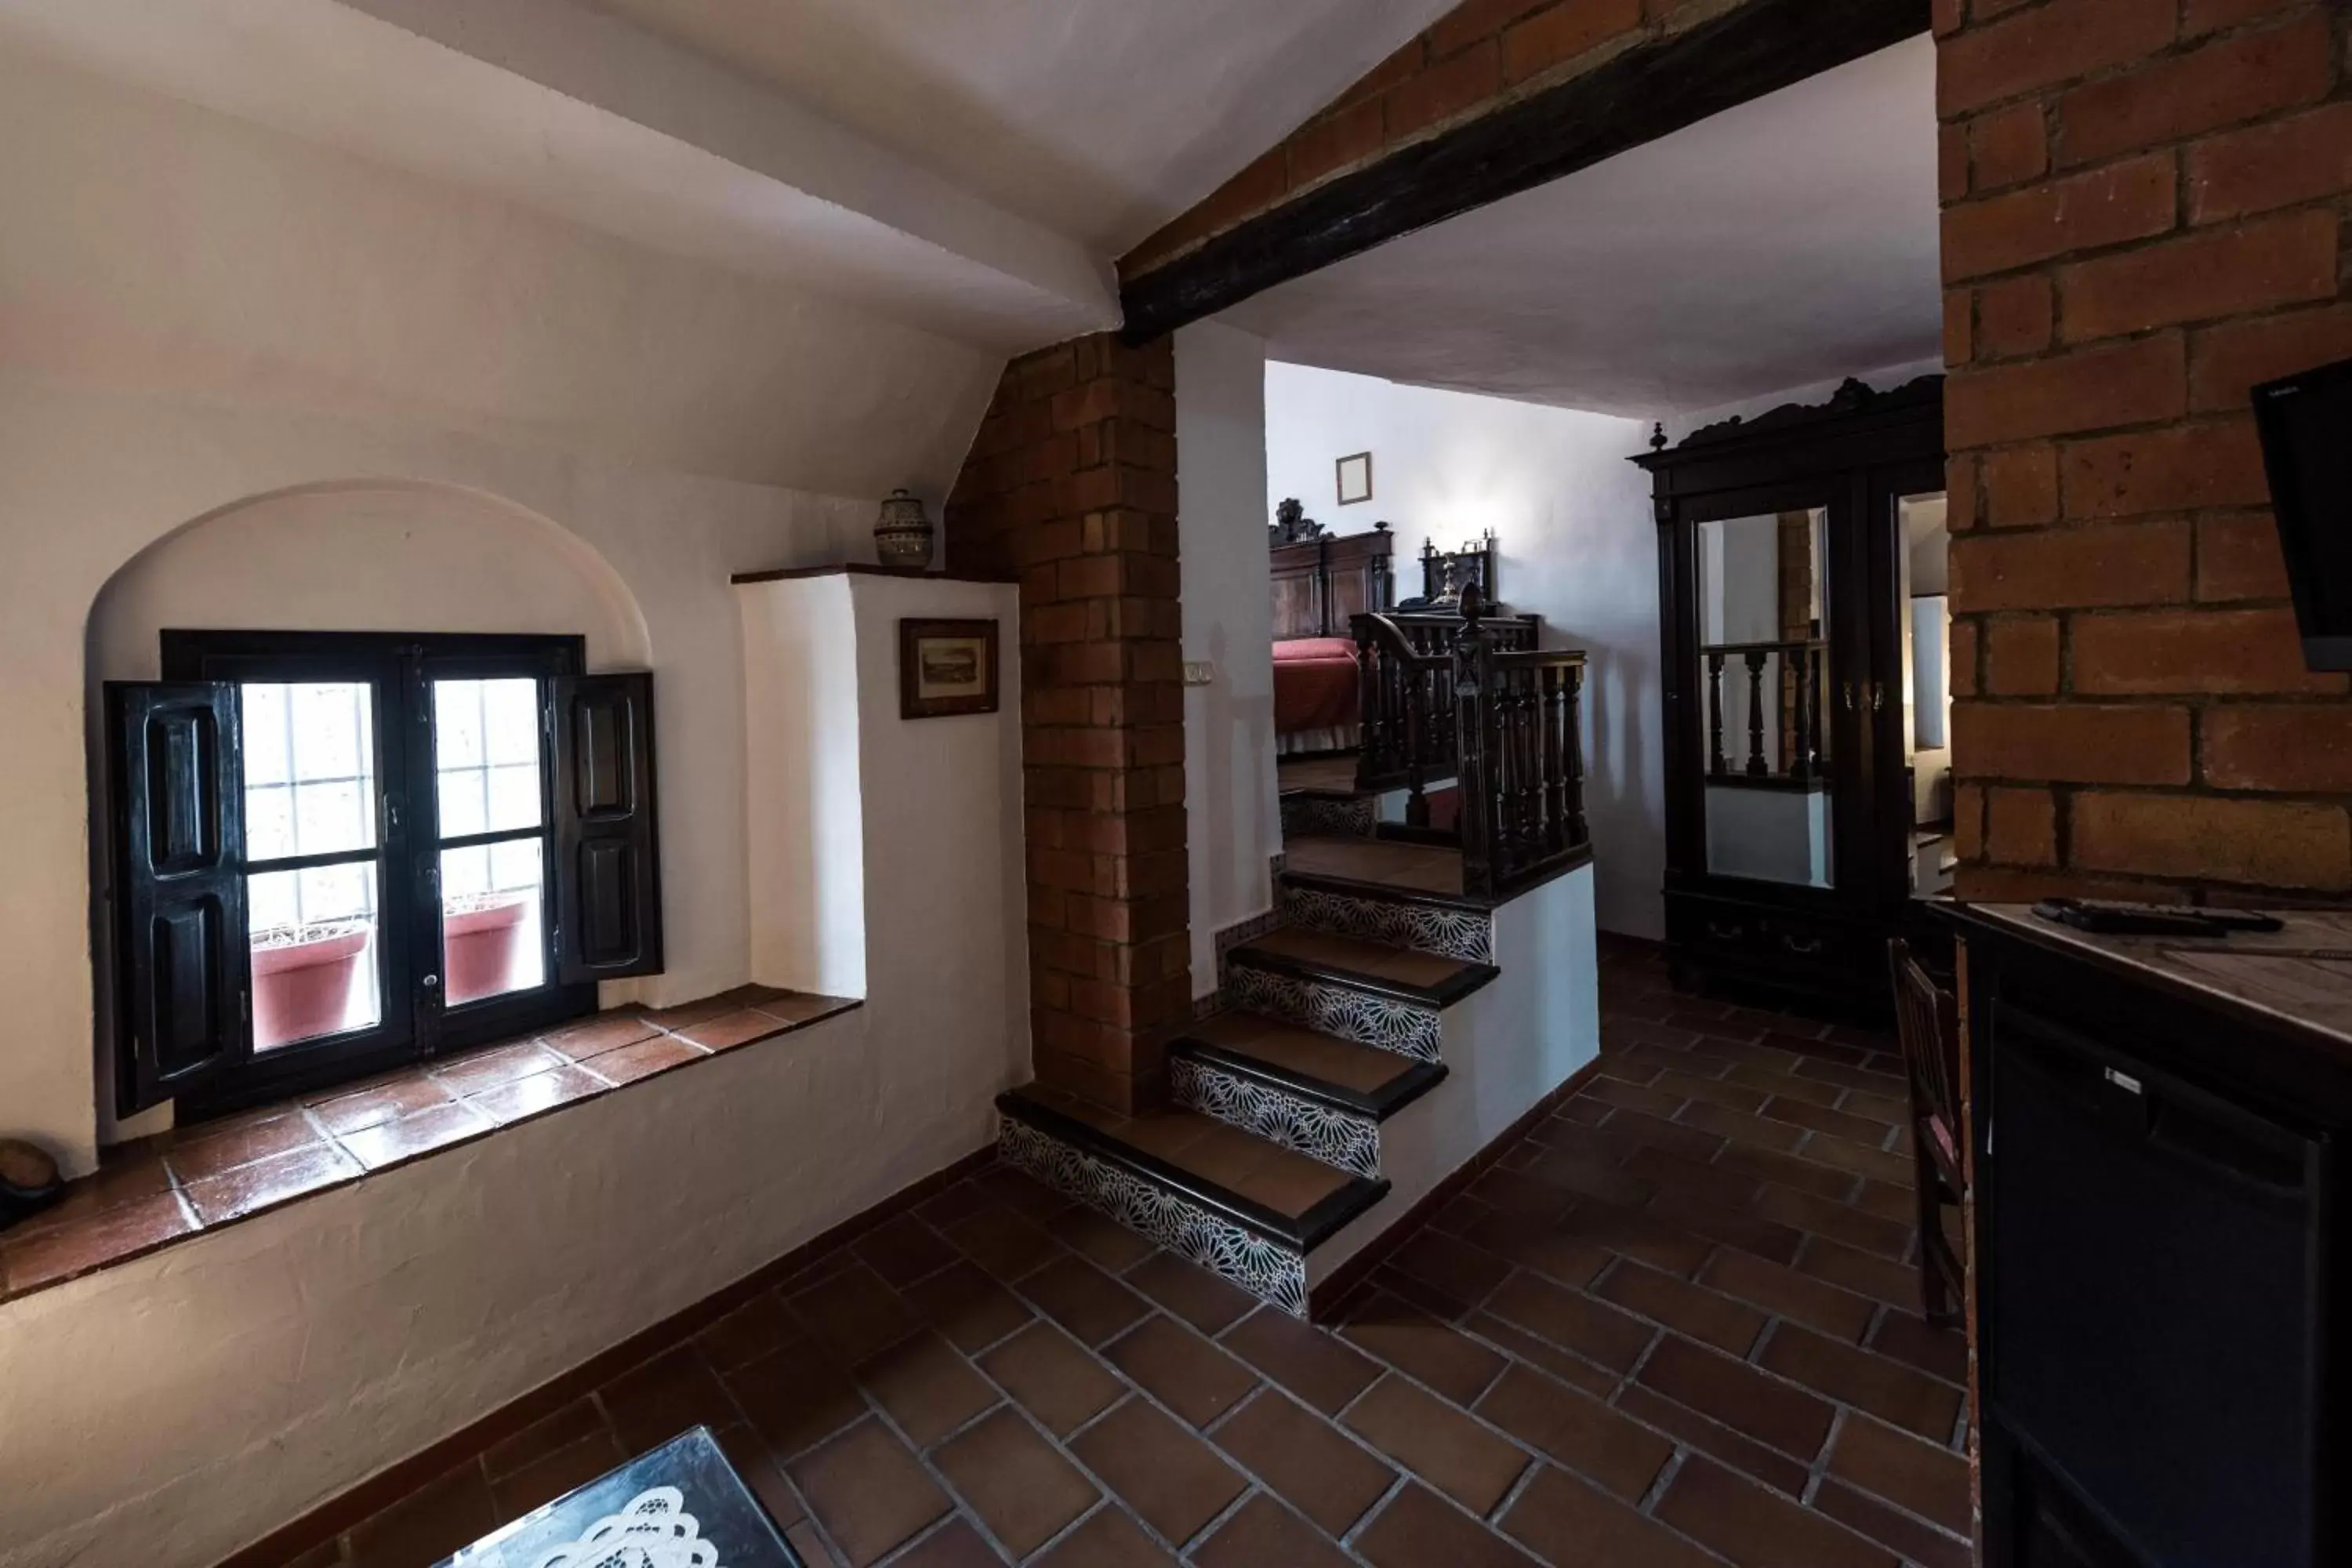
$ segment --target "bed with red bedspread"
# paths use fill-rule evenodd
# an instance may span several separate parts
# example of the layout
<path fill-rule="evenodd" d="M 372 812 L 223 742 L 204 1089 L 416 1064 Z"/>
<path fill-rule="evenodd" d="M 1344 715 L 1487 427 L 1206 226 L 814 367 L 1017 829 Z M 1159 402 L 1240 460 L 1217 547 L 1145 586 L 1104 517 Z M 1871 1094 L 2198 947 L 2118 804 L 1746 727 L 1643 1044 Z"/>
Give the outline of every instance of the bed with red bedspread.
<path fill-rule="evenodd" d="M 1301 637 L 1276 641 L 1273 646 L 1275 728 L 1278 737 L 1310 731 L 1352 730 L 1360 721 L 1360 692 L 1357 651 L 1352 640 L 1335 637 Z"/>

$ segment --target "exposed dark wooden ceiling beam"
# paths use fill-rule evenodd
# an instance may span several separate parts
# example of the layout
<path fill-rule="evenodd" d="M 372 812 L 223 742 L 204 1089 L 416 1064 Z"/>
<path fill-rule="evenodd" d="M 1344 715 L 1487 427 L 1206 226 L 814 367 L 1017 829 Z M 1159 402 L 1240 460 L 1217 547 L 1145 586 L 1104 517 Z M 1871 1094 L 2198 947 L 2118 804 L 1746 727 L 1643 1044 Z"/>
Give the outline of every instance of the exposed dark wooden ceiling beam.
<path fill-rule="evenodd" d="M 1126 338 L 1139 343 L 1406 234 L 1538 186 L 1923 32 L 1930 27 L 1930 0 L 1748 0 L 1733 10 L 1685 33 L 1633 47 L 1593 70 L 1388 155 L 1244 222 L 1194 250 L 1121 284 Z"/>

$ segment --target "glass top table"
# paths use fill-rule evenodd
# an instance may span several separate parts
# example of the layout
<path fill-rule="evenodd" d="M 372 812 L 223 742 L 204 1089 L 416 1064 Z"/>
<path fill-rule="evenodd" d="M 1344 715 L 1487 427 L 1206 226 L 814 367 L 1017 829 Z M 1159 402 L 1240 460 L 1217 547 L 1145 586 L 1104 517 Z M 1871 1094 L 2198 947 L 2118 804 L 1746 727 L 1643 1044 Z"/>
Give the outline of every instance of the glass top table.
<path fill-rule="evenodd" d="M 805 1568 L 767 1516 L 705 1427 L 698 1426 L 464 1548 L 436 1568 Z"/>

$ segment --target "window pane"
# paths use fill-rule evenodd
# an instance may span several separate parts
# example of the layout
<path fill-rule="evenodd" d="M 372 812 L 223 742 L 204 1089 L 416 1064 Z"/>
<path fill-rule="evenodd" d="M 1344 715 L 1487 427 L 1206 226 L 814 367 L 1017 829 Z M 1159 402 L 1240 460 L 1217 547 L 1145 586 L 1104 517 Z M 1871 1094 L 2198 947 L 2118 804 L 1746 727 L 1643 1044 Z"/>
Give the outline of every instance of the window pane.
<path fill-rule="evenodd" d="M 373 757 L 373 688 L 365 682 L 293 684 L 247 684 L 242 689 L 247 858 L 255 861 L 373 848 L 378 843 L 376 793 Z"/>
<path fill-rule="evenodd" d="M 382 1020 L 374 864 L 366 862 L 340 867 L 265 873 L 248 878 L 247 891 L 252 945 L 253 1022 L 256 1051 L 267 1051 L 299 1041 L 373 1026 Z"/>
<path fill-rule="evenodd" d="M 541 841 L 535 838 L 446 852 L 442 856 L 445 994 L 450 1006 L 540 986 L 545 983 Z"/>
<path fill-rule="evenodd" d="M 446 680 L 435 682 L 434 703 L 436 758 L 442 838 L 536 826 L 542 822 L 538 681 L 530 678 L 483 680 Z"/>
<path fill-rule="evenodd" d="M 245 777 L 248 786 L 285 783 L 290 778 L 289 738 L 286 707 L 286 689 L 283 686 L 251 684 L 242 688 L 244 758 Z"/>

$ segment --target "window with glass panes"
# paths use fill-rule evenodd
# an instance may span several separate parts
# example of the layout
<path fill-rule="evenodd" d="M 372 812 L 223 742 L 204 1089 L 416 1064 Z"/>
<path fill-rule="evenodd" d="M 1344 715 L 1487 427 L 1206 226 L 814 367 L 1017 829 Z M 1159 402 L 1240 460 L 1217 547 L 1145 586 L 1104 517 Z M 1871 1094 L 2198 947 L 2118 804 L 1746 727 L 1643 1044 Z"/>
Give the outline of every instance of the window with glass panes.
<path fill-rule="evenodd" d="M 142 840 L 128 825 L 206 810 L 201 788 L 186 808 L 124 802 L 123 791 L 158 793 L 179 763 L 211 756 L 199 742 L 173 742 L 153 715 L 210 698 L 232 742 L 220 758 L 222 876 L 208 909 L 241 902 L 242 950 L 217 964 L 224 986 L 241 984 L 240 1014 L 207 1048 L 225 1059 L 170 1090 L 198 1116 L 538 1027 L 592 1009 L 595 978 L 658 969 L 657 875 L 651 847 L 650 683 L 640 674 L 584 678 L 577 637 L 172 631 L 163 634 L 164 684 L 122 689 L 151 707 L 123 721 L 131 748 L 157 736 L 146 775 L 115 781 L 118 839 Z M 117 963 L 151 963 L 183 984 L 191 963 L 168 950 L 173 931 L 205 933 L 223 921 L 209 914 L 150 928 L 123 928 Z M 143 1100 L 174 1079 L 170 1056 L 149 1042 Z M 168 889 L 169 868 L 157 849 L 151 866 L 121 868 L 127 894 L 146 876 Z M 150 998 L 158 1033 L 205 1010 Z M 560 798 L 556 769 L 568 753 L 583 784 Z M 561 854 L 587 868 L 589 887 L 566 885 Z M 141 1078 L 137 1042 L 126 1037 L 124 1072 Z M 625 797 L 587 799 L 619 779 Z M 565 943 L 563 910 L 572 910 L 575 941 Z M 630 873 L 618 884 L 602 869 L 617 864 Z M 633 747 L 614 766 L 615 737 Z"/>

